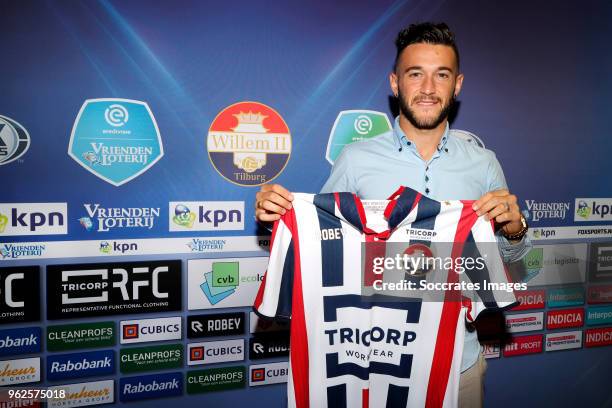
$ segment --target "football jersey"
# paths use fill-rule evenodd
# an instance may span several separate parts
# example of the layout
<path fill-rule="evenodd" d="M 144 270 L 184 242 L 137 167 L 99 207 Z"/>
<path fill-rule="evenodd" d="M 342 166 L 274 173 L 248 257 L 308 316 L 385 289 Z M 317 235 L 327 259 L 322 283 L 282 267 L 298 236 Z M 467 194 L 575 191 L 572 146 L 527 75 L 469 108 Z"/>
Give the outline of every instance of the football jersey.
<path fill-rule="evenodd" d="M 472 201 L 434 201 L 408 188 L 402 187 L 387 201 L 362 201 L 353 193 L 305 194 L 295 192 L 292 210 L 287 211 L 273 226 L 269 264 L 254 304 L 255 311 L 265 317 L 291 319 L 288 389 L 288 406 L 294 407 L 453 407 L 457 405 L 465 320 L 473 320 L 486 307 L 508 307 L 516 303 L 512 292 L 487 291 L 483 286 L 472 298 L 454 289 L 444 292 L 441 301 L 426 301 L 407 291 L 393 295 L 376 293 L 370 289 L 380 277 L 363 265 L 372 265 L 374 255 L 388 255 L 386 247 L 401 245 L 426 251 L 434 242 L 448 242 L 447 255 L 455 259 L 464 253 L 465 243 L 493 243 L 496 251 L 487 254 L 485 268 L 466 277 L 472 281 L 509 282 L 497 248 L 492 223 L 477 215 L 471 208 Z M 458 283 L 459 275 L 452 270 L 435 275 L 406 276 L 414 281 L 442 279 L 448 283 Z"/>

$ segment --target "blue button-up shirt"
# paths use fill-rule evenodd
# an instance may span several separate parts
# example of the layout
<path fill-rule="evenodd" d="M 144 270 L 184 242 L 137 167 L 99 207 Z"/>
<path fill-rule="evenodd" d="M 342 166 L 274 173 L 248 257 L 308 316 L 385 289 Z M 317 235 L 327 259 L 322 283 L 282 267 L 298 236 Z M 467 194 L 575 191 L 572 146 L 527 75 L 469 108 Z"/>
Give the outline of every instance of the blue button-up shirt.
<path fill-rule="evenodd" d="M 393 130 L 374 138 L 345 146 L 334 164 L 329 178 L 321 190 L 322 193 L 347 191 L 356 193 L 361 199 L 386 199 L 401 186 L 409 187 L 437 201 L 450 200 L 476 200 L 487 192 L 508 188 L 500 165 L 493 152 L 478 145 L 474 139 L 470 142 L 457 131 L 449 129 L 448 124 L 435 153 L 427 162 L 419 154 L 414 143 L 409 140 L 399 126 L 399 119 L 396 118 Z M 497 237 L 501 255 L 505 262 L 513 262 L 521 259 L 532 248 L 529 239 L 525 238 L 518 243 L 512 244 L 498 232 Z M 461 370 L 465 371 L 477 361 L 480 348 L 476 333 L 466 331 L 465 342 Z"/>

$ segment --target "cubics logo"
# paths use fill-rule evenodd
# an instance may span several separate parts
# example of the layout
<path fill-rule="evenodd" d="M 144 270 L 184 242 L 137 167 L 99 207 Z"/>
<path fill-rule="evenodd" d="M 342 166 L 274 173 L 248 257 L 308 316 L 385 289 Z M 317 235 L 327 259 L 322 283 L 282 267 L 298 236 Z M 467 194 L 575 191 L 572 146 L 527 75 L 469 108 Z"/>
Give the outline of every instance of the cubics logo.
<path fill-rule="evenodd" d="M 188 344 L 188 365 L 197 365 L 235 361 L 240 361 L 244 360 L 244 339 L 237 339 L 235 340 L 229 340 Z"/>
<path fill-rule="evenodd" d="M 213 165 L 222 177 L 235 184 L 246 186 L 255 186 L 270 182 L 282 172 L 288 162 L 292 147 L 291 136 L 287 125 L 279 114 L 270 107 L 258 102 L 240 102 L 227 107 L 219 113 L 210 126 L 207 139 L 207 148 L 210 160 Z"/>
<path fill-rule="evenodd" d="M 212 265 L 212 270 L 204 274 L 205 280 L 200 286 L 202 291 L 210 302 L 213 305 L 219 302 L 234 293 L 239 283 L 239 262 L 214 262 Z"/>
<path fill-rule="evenodd" d="M 277 363 L 273 363 L 258 365 L 254 365 L 250 367 L 250 375 L 249 382 L 250 386 L 255 386 L 288 382 L 287 379 L 289 370 L 287 362 L 279 362 Z"/>
<path fill-rule="evenodd" d="M 392 127 L 387 115 L 381 112 L 366 110 L 348 110 L 346 111 L 341 111 L 335 121 L 329 137 L 326 154 L 326 158 L 332 165 L 339 155 L 344 146 L 356 141 L 360 141 L 374 137 L 390 131 Z"/>
<path fill-rule="evenodd" d="M 145 319 L 137 320 L 123 321 L 120 323 L 121 327 L 121 344 L 135 343 L 166 340 L 181 340 L 182 322 L 180 317 L 170 317 L 168 318 Z"/>
<path fill-rule="evenodd" d="M 137 177 L 146 171 L 163 157 L 163 147 L 160 134 L 154 117 L 146 102 L 124 99 L 91 99 L 85 101 L 78 114 L 73 127 L 68 152 L 71 157 L 87 170 L 108 183 L 119 186 Z"/>
<path fill-rule="evenodd" d="M 26 129 L 17 122 L 7 117 L 0 115 L 0 166 L 17 160 L 25 154 L 29 147 L 30 143 L 30 137 Z"/>

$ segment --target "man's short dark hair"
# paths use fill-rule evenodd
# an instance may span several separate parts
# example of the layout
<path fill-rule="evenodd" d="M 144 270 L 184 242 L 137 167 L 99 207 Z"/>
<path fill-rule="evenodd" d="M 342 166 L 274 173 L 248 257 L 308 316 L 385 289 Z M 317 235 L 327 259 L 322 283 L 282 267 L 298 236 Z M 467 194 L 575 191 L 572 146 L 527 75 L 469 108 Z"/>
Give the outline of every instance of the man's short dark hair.
<path fill-rule="evenodd" d="M 459 53 L 455 41 L 455 36 L 445 23 L 440 23 L 422 22 L 424 23 L 413 24 L 399 32 L 395 42 L 397 52 L 394 65 L 394 70 L 397 66 L 397 62 L 402 51 L 409 45 L 417 43 L 423 43 L 437 45 L 444 45 L 449 46 L 453 49 L 456 56 L 457 66 L 459 68 Z"/>

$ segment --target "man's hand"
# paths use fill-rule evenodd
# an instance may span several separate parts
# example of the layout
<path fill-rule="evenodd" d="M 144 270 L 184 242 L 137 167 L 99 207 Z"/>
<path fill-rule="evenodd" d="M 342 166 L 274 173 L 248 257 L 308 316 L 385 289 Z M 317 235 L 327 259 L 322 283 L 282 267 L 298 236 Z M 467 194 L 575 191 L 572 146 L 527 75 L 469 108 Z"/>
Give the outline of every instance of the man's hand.
<path fill-rule="evenodd" d="M 507 234 L 513 234 L 519 232 L 522 228 L 520 208 L 517 203 L 518 199 L 515 195 L 510 194 L 508 190 L 503 189 L 489 192 L 473 203 L 472 207 L 477 213 L 480 216 L 484 215 L 486 220 L 494 219 L 496 223 L 502 226 L 503 231 Z"/>
<path fill-rule="evenodd" d="M 255 205 L 256 211 L 255 213 L 257 220 L 264 222 L 272 222 L 277 220 L 286 213 L 286 211 L 292 208 L 293 195 L 281 185 L 277 184 L 264 184 L 256 195 Z"/>

